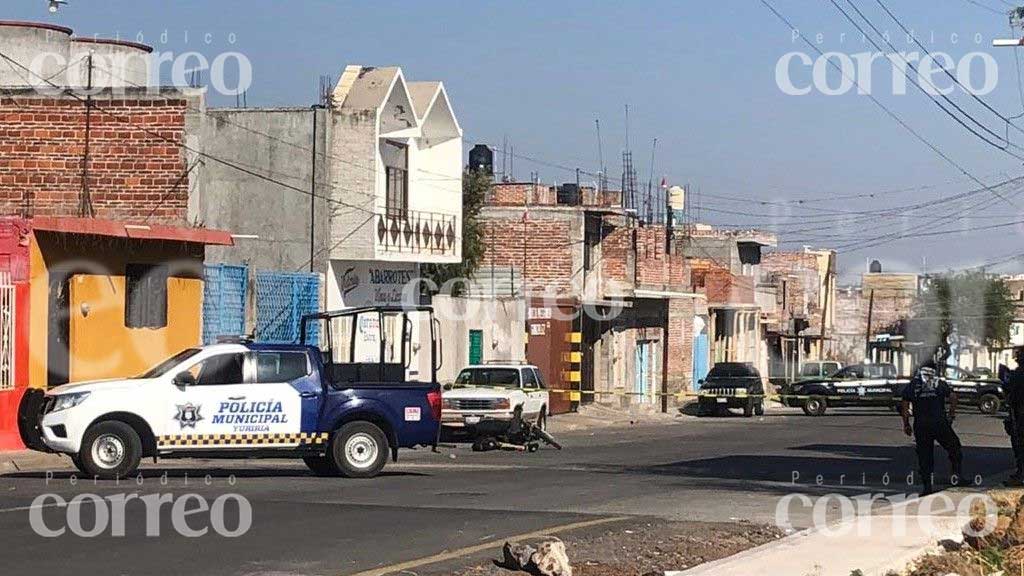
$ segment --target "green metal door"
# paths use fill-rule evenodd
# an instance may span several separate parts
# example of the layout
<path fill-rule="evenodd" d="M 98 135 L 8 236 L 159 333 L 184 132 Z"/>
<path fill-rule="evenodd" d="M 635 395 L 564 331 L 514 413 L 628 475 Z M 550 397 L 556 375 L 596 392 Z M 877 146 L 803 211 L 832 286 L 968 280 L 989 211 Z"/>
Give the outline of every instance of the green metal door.
<path fill-rule="evenodd" d="M 469 330 L 469 364 L 473 365 L 482 364 L 482 337 L 483 335 L 482 330 Z"/>

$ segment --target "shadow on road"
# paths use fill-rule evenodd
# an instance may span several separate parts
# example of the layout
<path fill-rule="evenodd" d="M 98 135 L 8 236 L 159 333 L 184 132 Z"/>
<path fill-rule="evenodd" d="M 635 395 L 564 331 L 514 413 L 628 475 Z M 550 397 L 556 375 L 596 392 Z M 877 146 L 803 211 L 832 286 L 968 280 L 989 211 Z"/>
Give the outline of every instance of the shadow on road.
<path fill-rule="evenodd" d="M 866 487 L 884 490 L 907 483 L 908 477 L 917 480 L 917 466 L 914 448 L 910 445 L 888 446 L 846 444 L 812 444 L 790 448 L 795 451 L 816 453 L 816 455 L 731 455 L 714 458 L 683 461 L 641 468 L 643 473 L 749 482 L 779 482 L 810 486 L 825 485 L 851 485 L 859 488 Z M 979 488 L 995 485 L 1001 473 L 1007 470 L 1013 460 L 1010 448 L 982 447 L 968 447 L 964 451 L 964 475 L 973 480 L 977 476 L 981 481 Z M 936 477 L 943 477 L 951 472 L 944 452 L 936 448 Z"/>

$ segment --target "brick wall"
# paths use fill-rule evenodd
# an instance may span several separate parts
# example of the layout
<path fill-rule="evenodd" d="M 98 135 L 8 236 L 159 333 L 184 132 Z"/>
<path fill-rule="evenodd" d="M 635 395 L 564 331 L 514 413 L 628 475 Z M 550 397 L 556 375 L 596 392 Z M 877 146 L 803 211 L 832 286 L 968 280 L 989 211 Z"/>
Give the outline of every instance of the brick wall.
<path fill-rule="evenodd" d="M 99 218 L 141 222 L 183 224 L 187 221 L 188 180 L 184 150 L 176 144 L 184 139 L 186 100 L 149 97 L 111 99 L 95 98 L 91 117 L 88 182 L 94 215 Z M 77 99 L 15 95 L 0 98 L 0 214 L 32 216 L 78 216 L 83 179 L 82 161 L 85 148 L 85 105 Z"/>
<path fill-rule="evenodd" d="M 669 341 L 668 392 L 673 394 L 682 391 L 693 391 L 693 363 L 694 315 L 707 315 L 706 300 L 693 296 L 692 298 L 674 298 L 669 301 Z"/>
<path fill-rule="evenodd" d="M 665 246 L 665 226 L 648 226 L 637 229 L 637 278 L 640 285 L 646 287 L 658 287 L 682 291 L 689 289 L 690 275 L 686 258 L 681 254 L 671 254 L 666 257 Z"/>
<path fill-rule="evenodd" d="M 691 269 L 691 279 L 694 290 L 705 295 L 709 304 L 755 304 L 754 283 L 754 278 L 749 276 L 740 276 L 734 275 L 727 269 L 709 260 L 703 259 L 688 259 Z"/>
<path fill-rule="evenodd" d="M 550 186 L 533 183 L 512 182 L 508 183 L 494 183 L 486 203 L 495 206 L 553 205 L 557 204 L 556 192 Z"/>
<path fill-rule="evenodd" d="M 572 288 L 573 264 L 573 248 L 577 247 L 571 240 L 571 220 L 547 218 L 532 212 L 524 223 L 521 215 L 517 218 L 483 218 L 483 228 L 486 247 L 480 269 L 485 270 L 488 266 L 511 267 L 521 272 L 530 292 L 543 292 L 547 287 L 559 294 L 568 294 Z"/>
<path fill-rule="evenodd" d="M 785 308 L 783 309 L 783 297 L 778 299 L 779 310 L 776 311 L 780 321 L 784 323 L 795 317 L 806 317 L 814 331 L 820 331 L 822 323 L 821 294 L 821 283 L 823 279 L 819 276 L 818 262 L 814 254 L 798 252 L 773 252 L 764 255 L 761 264 L 761 271 L 765 278 L 775 286 L 781 296 L 785 287 Z"/>
<path fill-rule="evenodd" d="M 634 279 L 632 270 L 629 262 L 632 251 L 632 236 L 633 230 L 624 226 L 616 226 L 606 235 L 601 243 L 601 273 L 604 280 L 609 281 L 614 281 L 632 284 Z"/>

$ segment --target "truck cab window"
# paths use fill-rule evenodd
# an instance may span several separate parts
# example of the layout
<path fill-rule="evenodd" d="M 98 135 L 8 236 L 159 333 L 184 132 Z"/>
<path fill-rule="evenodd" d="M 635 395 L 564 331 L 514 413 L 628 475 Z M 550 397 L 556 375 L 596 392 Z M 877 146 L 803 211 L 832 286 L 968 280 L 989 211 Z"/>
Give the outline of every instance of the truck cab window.
<path fill-rule="evenodd" d="M 230 353 L 217 355 L 209 357 L 192 366 L 189 371 L 196 378 L 196 385 L 216 385 L 239 384 L 244 383 L 243 369 L 245 356 L 241 353 Z"/>
<path fill-rule="evenodd" d="M 532 368 L 524 368 L 523 371 L 523 388 L 539 388 L 536 376 Z"/>
<path fill-rule="evenodd" d="M 257 352 L 256 357 L 257 368 L 256 373 L 256 383 L 279 383 L 290 382 L 309 375 L 309 364 L 306 354 L 299 352 Z"/>

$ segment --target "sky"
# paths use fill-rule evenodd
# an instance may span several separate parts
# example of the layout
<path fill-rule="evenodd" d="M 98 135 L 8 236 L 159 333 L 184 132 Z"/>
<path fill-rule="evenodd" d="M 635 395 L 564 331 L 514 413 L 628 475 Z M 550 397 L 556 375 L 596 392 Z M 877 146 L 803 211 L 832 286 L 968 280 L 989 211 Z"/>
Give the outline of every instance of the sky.
<path fill-rule="evenodd" d="M 948 96 L 976 121 L 957 115 L 968 126 L 1006 150 L 984 143 L 909 84 L 905 94 L 894 94 L 892 68 L 883 58 L 857 79 L 870 78 L 874 100 L 855 89 L 832 96 L 812 84 L 811 66 L 795 62 L 788 69 L 795 85 L 813 88 L 808 95 L 787 95 L 777 81 L 776 67 L 784 54 L 797 51 L 820 57 L 758 0 L 608 2 L 604 1 L 349 2 L 318 0 L 177 0 L 71 0 L 55 14 L 47 13 L 45 0 L 7 1 L 1 18 L 50 22 L 70 26 L 79 34 L 138 40 L 177 54 L 197 50 L 212 59 L 223 52 L 240 51 L 253 65 L 253 83 L 246 96 L 248 106 L 305 106 L 315 102 L 320 75 L 338 76 L 346 64 L 401 65 L 408 80 L 443 80 L 465 134 L 467 151 L 476 142 L 514 147 L 514 178 L 528 181 L 534 171 L 543 183 L 570 182 L 580 167 L 585 184 L 601 169 L 595 120 L 600 120 L 602 157 L 612 186 L 619 187 L 622 150 L 631 148 L 642 187 L 649 180 L 687 186 L 691 218 L 719 225 L 776 229 L 782 250 L 806 245 L 840 248 L 841 280 L 855 280 L 870 259 L 878 259 L 887 271 L 939 271 L 989 264 L 1002 273 L 1024 272 L 1024 198 L 1024 183 L 987 188 L 1023 174 L 1024 117 L 1008 129 L 1004 119 L 1024 114 L 1024 102 L 1014 48 L 992 48 L 992 39 L 1010 37 L 1006 0 L 881 0 L 932 52 L 948 53 L 955 63 L 974 51 L 990 55 L 999 76 L 985 76 L 976 58 L 968 76 L 976 86 L 992 78 L 993 89 L 976 100 L 959 88 Z M 768 0 L 822 52 L 877 52 L 829 1 L 823 0 Z M 903 52 L 918 51 L 876 0 L 851 0 Z M 838 87 L 844 76 L 823 65 L 829 86 Z M 212 104 L 234 105 L 234 98 L 213 97 Z M 943 87 L 951 83 L 939 72 L 936 84 Z M 836 1 L 851 12 L 850 0 Z M 629 106 L 627 143 L 625 106 Z"/>

